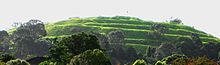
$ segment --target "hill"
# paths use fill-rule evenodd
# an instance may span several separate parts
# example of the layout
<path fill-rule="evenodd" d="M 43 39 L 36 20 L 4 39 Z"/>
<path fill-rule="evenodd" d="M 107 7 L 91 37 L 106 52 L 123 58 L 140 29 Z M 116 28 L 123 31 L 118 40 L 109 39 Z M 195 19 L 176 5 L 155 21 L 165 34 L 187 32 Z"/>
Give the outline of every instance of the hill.
<path fill-rule="evenodd" d="M 177 24 L 166 22 L 161 22 L 145 21 L 138 18 L 132 17 L 120 16 L 117 16 L 113 17 L 98 17 L 80 18 L 71 18 L 67 20 L 59 21 L 55 23 L 51 23 L 46 25 L 46 29 L 48 34 L 47 38 L 56 37 L 62 37 L 66 36 L 79 32 L 97 32 L 106 35 L 110 32 L 113 31 L 120 30 L 124 32 L 125 38 L 125 42 L 127 46 L 132 46 L 139 50 L 140 52 L 141 48 L 143 50 L 147 48 L 146 46 L 150 45 L 152 46 L 156 46 L 160 45 L 160 43 L 164 42 L 168 42 L 173 41 L 179 37 L 188 37 L 192 34 L 190 33 L 195 33 L 199 35 L 203 42 L 205 44 L 211 41 L 216 42 L 220 42 L 220 40 L 217 38 L 213 36 L 202 31 L 196 29 L 190 26 L 187 26 L 183 24 Z M 152 30 L 150 30 L 150 26 L 154 24 L 160 24 L 165 25 L 168 29 L 167 33 L 163 35 L 163 38 L 165 39 L 154 39 L 150 37 L 147 33 L 152 32 Z"/>

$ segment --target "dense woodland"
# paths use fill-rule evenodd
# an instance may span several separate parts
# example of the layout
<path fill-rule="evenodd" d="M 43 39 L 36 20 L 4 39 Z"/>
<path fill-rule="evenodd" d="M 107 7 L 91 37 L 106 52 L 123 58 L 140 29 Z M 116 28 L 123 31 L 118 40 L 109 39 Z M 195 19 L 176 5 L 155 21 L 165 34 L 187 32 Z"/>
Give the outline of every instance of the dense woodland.
<path fill-rule="evenodd" d="M 99 17 L 79 18 L 77 17 L 69 18 L 69 20 L 60 21 L 55 23 L 50 23 L 44 24 L 42 21 L 33 19 L 25 23 L 18 24 L 12 29 L 4 31 L 0 31 L 0 65 L 218 65 L 220 58 L 220 39 L 189 26 L 184 25 L 184 24 L 180 19 L 176 19 L 170 20 L 166 22 L 161 22 L 145 21 L 134 17 L 118 16 L 113 17 Z"/>

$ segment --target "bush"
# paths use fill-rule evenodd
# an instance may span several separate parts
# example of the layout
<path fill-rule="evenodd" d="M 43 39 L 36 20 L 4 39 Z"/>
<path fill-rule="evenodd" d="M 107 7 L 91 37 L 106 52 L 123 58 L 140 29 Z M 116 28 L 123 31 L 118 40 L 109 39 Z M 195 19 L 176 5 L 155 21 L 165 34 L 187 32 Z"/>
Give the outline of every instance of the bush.
<path fill-rule="evenodd" d="M 158 61 L 154 64 L 157 65 L 167 65 L 165 61 Z"/>
<path fill-rule="evenodd" d="M 176 54 L 172 54 L 174 55 L 168 56 L 167 57 L 162 59 L 162 60 L 156 62 L 155 65 L 167 65 L 173 63 L 173 61 L 180 58 L 185 58 L 183 59 L 188 58 L 184 55 Z"/>
<path fill-rule="evenodd" d="M 50 48 L 50 54 L 51 52 L 50 57 L 52 58 L 53 62 L 69 63 L 70 59 L 71 61 L 72 56 L 78 55 L 78 54 L 82 53 L 87 50 L 100 49 L 102 48 L 100 46 L 98 40 L 95 36 L 84 33 L 80 33 L 80 34 L 73 35 L 69 37 L 62 38 L 62 40 L 60 41 L 55 41 L 54 46 Z"/>
<path fill-rule="evenodd" d="M 47 61 L 42 62 L 38 65 L 66 65 L 60 62 L 52 62 L 51 60 L 47 60 Z"/>
<path fill-rule="evenodd" d="M 218 65 L 218 63 L 213 61 L 214 60 L 211 60 L 206 57 L 197 57 L 199 58 L 195 58 L 189 59 L 188 65 Z"/>
<path fill-rule="evenodd" d="M 178 19 L 173 19 L 175 20 L 170 20 L 170 23 L 178 24 L 182 24 L 182 20 Z"/>
<path fill-rule="evenodd" d="M 6 63 L 7 62 L 11 60 L 15 59 L 15 57 L 9 54 L 5 53 L 0 55 L 0 59 L 1 61 Z"/>
<path fill-rule="evenodd" d="M 131 65 L 147 65 L 147 63 L 142 59 L 143 60 L 139 60 L 141 59 L 137 60 Z"/>
<path fill-rule="evenodd" d="M 5 65 L 5 62 L 1 62 L 0 60 L 0 65 Z"/>
<path fill-rule="evenodd" d="M 185 57 L 187 56 L 176 54 L 169 56 L 165 58 L 160 61 L 156 61 L 158 62 L 154 64 L 157 65 L 218 65 L 218 63 L 214 61 L 207 58 L 208 57 L 204 57 L 190 58 Z"/>
<path fill-rule="evenodd" d="M 19 59 L 15 59 L 17 60 L 11 60 L 6 63 L 6 65 L 30 65 L 27 61 Z"/>
<path fill-rule="evenodd" d="M 95 49 L 92 51 L 93 50 L 88 50 L 84 52 L 83 53 L 73 57 L 71 60 L 69 65 L 111 65 L 111 63 L 109 59 L 109 58 L 106 57 L 104 53 L 100 50 L 99 49 Z"/>
<path fill-rule="evenodd" d="M 178 58 L 171 63 L 173 65 L 187 65 L 188 62 L 188 58 Z"/>

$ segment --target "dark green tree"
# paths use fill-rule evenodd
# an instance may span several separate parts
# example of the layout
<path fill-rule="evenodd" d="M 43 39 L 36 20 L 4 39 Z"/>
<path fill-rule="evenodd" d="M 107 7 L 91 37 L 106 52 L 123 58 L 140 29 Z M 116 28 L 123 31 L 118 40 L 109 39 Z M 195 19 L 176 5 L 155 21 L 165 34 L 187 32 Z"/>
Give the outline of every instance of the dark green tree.
<path fill-rule="evenodd" d="M 165 25 L 157 23 L 158 24 L 155 24 L 151 25 L 150 30 L 154 31 L 147 34 L 151 35 L 153 38 L 160 38 L 163 34 L 167 33 L 168 29 Z"/>
<path fill-rule="evenodd" d="M 126 51 L 127 51 L 127 55 L 129 59 L 129 62 L 133 62 L 134 61 L 138 58 L 139 58 L 136 51 L 133 47 L 128 47 Z"/>
<path fill-rule="evenodd" d="M 49 47 L 47 42 L 45 41 L 44 41 L 38 39 L 42 37 L 42 36 L 46 36 L 47 35 L 43 22 L 42 22 L 39 20 L 31 20 L 26 23 L 20 25 L 20 27 L 16 27 L 18 28 L 12 33 L 10 37 L 14 44 L 13 45 L 13 49 L 12 53 L 14 53 L 16 57 L 24 59 L 27 59 L 27 56 L 30 55 L 42 56 L 48 53 Z"/>
<path fill-rule="evenodd" d="M 78 54 L 82 53 L 87 50 L 100 49 L 101 49 L 100 44 L 99 46 L 98 40 L 95 36 L 84 33 L 79 33 L 81 34 L 76 34 L 69 37 L 65 37 L 61 39 L 63 40 L 59 41 L 57 41 L 53 44 L 55 45 L 50 48 L 50 54 L 51 52 L 50 56 L 52 57 L 52 60 L 57 61 L 58 61 L 65 64 L 65 63 L 69 63 L 70 60 L 72 56 L 78 55 Z"/>
<path fill-rule="evenodd" d="M 7 31 L 3 31 L 5 30 L 1 31 L 0 32 L 0 50 L 4 52 L 8 52 L 10 43 L 9 33 L 8 35 Z"/>
<path fill-rule="evenodd" d="M 102 53 L 102 51 L 98 49 L 94 49 L 92 52 L 92 50 L 88 50 L 84 52 L 83 53 L 73 57 L 70 62 L 69 65 L 111 65 L 111 63 L 109 59 L 109 58 L 106 57 L 104 53 L 103 51 Z"/>
<path fill-rule="evenodd" d="M 14 60 L 16 58 L 12 55 L 7 53 L 1 53 L 0 58 L 1 61 L 6 63 L 7 62 L 11 60 Z"/>
<path fill-rule="evenodd" d="M 170 20 L 170 23 L 178 24 L 182 24 L 182 20 L 181 20 L 177 18 L 176 19 Z"/>

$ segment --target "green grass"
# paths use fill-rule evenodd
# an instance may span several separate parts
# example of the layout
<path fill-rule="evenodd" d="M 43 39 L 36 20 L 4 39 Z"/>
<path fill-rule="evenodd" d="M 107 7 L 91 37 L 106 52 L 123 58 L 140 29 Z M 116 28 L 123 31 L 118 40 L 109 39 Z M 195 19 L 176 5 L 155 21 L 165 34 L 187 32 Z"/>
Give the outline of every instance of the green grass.
<path fill-rule="evenodd" d="M 211 41 L 214 42 L 220 42 L 220 40 L 217 38 L 213 36 L 202 31 L 196 29 L 192 27 L 181 24 L 174 24 L 166 22 L 159 22 L 145 21 L 137 18 L 131 17 L 117 16 L 115 17 L 99 17 L 81 18 L 72 18 L 68 20 L 58 21 L 60 22 L 55 23 L 51 23 L 46 25 L 46 29 L 48 33 L 48 38 L 57 37 L 61 37 L 71 35 L 78 32 L 92 32 L 90 31 L 101 33 L 107 35 L 109 32 L 119 30 L 123 31 L 125 36 L 125 43 L 128 43 L 127 46 L 132 46 L 136 48 L 137 49 L 141 48 L 142 50 L 140 51 L 143 51 L 144 48 L 142 47 L 146 47 L 143 45 L 149 45 L 158 46 L 160 43 L 174 41 L 179 37 L 188 37 L 193 33 L 199 34 L 200 38 L 202 39 L 203 43 L 207 43 Z M 152 30 L 150 30 L 150 26 L 153 24 L 161 24 L 166 26 L 167 28 L 168 26 L 168 32 L 161 37 L 164 39 L 154 39 L 147 34 L 148 32 L 152 32 Z"/>

